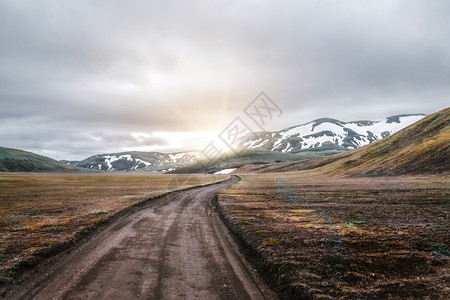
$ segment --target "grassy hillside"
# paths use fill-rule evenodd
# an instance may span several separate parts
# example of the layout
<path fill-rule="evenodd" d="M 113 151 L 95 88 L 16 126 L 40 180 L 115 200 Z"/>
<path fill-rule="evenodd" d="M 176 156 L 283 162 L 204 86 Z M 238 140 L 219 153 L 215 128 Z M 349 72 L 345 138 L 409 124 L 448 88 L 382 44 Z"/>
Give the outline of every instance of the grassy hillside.
<path fill-rule="evenodd" d="M 344 172 L 352 174 L 371 174 L 375 175 L 392 174 L 402 174 L 411 173 L 415 174 L 424 173 L 442 173 L 450 171 L 450 107 L 428 117 L 410 126 L 388 138 L 363 148 L 356 151 L 350 156 L 323 167 L 324 170 L 335 172 Z"/>
<path fill-rule="evenodd" d="M 276 163 L 285 162 L 293 162 L 331 155 L 343 152 L 340 150 L 320 150 L 305 151 L 294 154 L 271 151 L 247 149 L 249 150 L 242 150 L 242 152 L 229 154 L 221 159 L 213 161 L 200 161 L 190 165 L 178 169 L 170 173 L 186 174 L 187 173 L 213 173 L 220 170 L 228 168 L 239 168 L 248 165 L 264 166 Z"/>
<path fill-rule="evenodd" d="M 363 147 L 341 154 L 328 157 L 293 163 L 276 164 L 269 166 L 248 166 L 241 171 L 274 172 L 309 170 L 314 170 L 321 173 L 352 175 L 367 175 L 371 176 L 384 175 L 419 174 L 449 173 L 450 169 L 450 148 L 450 108 L 446 108 L 419 121 L 389 137 Z"/>
<path fill-rule="evenodd" d="M 29 152 L 16 149 L 8 148 L 4 147 L 0 147 L 0 172 L 44 172 L 67 171 L 74 171 L 78 170 L 78 169 L 65 165 L 59 162 L 48 157 L 43 156 L 39 155 Z"/>

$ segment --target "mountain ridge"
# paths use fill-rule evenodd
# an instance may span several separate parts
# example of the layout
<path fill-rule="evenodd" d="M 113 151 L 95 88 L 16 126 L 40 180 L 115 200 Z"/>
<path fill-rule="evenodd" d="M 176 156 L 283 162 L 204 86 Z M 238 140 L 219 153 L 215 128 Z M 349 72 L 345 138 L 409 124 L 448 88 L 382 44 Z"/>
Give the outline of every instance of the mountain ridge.
<path fill-rule="evenodd" d="M 354 149 L 371 143 L 391 135 L 399 130 L 408 126 L 426 116 L 425 114 L 402 114 L 388 117 L 383 120 L 378 121 L 362 120 L 346 122 L 331 118 L 321 118 L 299 125 L 292 126 L 278 131 L 262 131 L 248 134 L 240 139 L 235 143 L 234 147 L 239 148 L 245 148 L 295 153 L 307 149 L 321 148 L 332 149 Z"/>
<path fill-rule="evenodd" d="M 71 162 L 67 161 L 66 163 L 77 167 L 88 169 L 111 172 L 117 171 L 122 172 L 139 171 L 162 172 L 170 171 L 194 162 L 199 152 L 197 151 L 175 152 L 171 153 L 153 152 L 129 151 L 124 152 L 108 153 L 94 155 L 80 161 Z"/>

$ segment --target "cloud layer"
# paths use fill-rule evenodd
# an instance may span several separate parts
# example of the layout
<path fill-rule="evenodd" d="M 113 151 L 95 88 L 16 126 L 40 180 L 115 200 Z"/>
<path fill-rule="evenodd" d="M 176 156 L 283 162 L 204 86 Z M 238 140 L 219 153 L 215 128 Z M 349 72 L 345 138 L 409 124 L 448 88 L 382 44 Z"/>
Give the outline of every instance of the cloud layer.
<path fill-rule="evenodd" d="M 263 89 L 285 112 L 282 119 L 275 120 L 268 129 L 276 129 L 306 122 L 319 117 L 332 117 L 344 120 L 363 119 L 379 119 L 389 115 L 404 113 L 430 113 L 448 106 L 450 91 L 450 22 L 447 16 L 450 9 L 449 1 L 387 1 L 371 3 L 347 0 L 344 4 L 333 1 L 173 1 L 64 1 L 56 4 L 52 1 L 10 1 L 0 2 L 0 145 L 25 149 L 59 158 L 78 159 L 92 154 L 129 149 L 168 151 L 203 147 L 211 137 L 211 132 L 220 132 Z"/>

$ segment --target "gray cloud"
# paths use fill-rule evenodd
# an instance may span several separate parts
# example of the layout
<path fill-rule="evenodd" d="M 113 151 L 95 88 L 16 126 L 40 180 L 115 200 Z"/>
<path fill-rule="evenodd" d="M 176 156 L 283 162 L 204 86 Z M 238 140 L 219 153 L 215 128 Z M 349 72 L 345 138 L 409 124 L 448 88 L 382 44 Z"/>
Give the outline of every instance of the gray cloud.
<path fill-rule="evenodd" d="M 450 5 L 447 1 L 387 1 L 372 3 L 348 0 L 345 4 L 332 1 L 188 1 L 147 1 L 127 3 L 120 1 L 69 1 L 57 4 L 51 1 L 10 1 L 0 2 L 0 124 L 0 140 L 2 145 L 31 150 L 58 158 L 80 158 L 85 155 L 129 149 L 179 150 L 196 145 L 192 141 L 175 143 L 154 134 L 164 132 L 221 131 L 263 89 L 286 111 L 282 118 L 272 122 L 269 129 L 276 129 L 301 123 L 320 117 L 332 117 L 344 120 L 383 118 L 388 115 L 419 112 L 430 113 L 448 106 L 450 74 L 450 22 L 447 17 Z M 147 133 L 147 138 L 136 139 L 132 133 Z M 197 144 L 200 149 L 207 140 L 201 140 Z"/>

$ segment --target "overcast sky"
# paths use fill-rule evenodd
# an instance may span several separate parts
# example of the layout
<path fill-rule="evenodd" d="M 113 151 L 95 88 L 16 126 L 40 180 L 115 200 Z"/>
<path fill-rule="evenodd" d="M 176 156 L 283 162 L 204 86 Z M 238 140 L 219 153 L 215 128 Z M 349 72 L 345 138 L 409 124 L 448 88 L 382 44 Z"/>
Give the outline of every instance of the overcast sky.
<path fill-rule="evenodd" d="M 432 113 L 450 105 L 450 1 L 260 1 L 110 1 L 44 1 L 0 0 L 0 145 L 27 150 L 59 159 L 81 159 L 94 154 L 127 150 L 160 151 L 174 151 L 186 149 L 201 149 L 231 121 L 263 90 L 285 113 L 280 117 L 266 124 L 268 131 L 304 123 L 320 117 L 330 117 L 345 121 L 364 119 L 378 120 L 391 115 L 409 113 Z"/>

